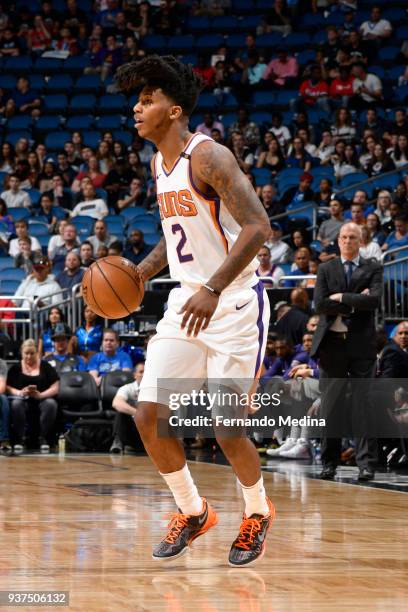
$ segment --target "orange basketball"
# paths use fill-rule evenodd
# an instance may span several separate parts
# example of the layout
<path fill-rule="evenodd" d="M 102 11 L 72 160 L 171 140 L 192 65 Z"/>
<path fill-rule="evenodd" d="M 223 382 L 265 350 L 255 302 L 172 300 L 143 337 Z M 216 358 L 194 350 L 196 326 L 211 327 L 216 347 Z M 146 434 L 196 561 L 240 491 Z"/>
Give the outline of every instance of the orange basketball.
<path fill-rule="evenodd" d="M 144 296 L 144 286 L 136 266 L 130 261 L 120 256 L 110 256 L 99 259 L 86 270 L 82 282 L 83 297 L 87 305 L 97 314 L 104 318 L 113 319 L 119 319 L 127 316 L 135 311 L 140 305 Z"/>

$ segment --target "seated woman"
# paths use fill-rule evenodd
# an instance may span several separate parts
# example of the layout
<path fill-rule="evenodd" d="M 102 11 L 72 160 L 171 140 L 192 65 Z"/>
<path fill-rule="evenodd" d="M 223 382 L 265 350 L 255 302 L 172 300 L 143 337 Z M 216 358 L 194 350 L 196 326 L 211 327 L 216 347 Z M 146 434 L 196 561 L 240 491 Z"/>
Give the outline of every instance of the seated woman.
<path fill-rule="evenodd" d="M 13 445 L 13 451 L 15 455 L 22 454 L 27 420 L 29 424 L 28 444 L 35 447 L 37 434 L 39 428 L 39 439 L 40 449 L 43 454 L 49 452 L 57 416 L 57 404 L 56 397 L 59 391 L 59 378 L 54 368 L 47 363 L 41 360 L 34 339 L 26 339 L 21 346 L 22 361 L 10 367 L 7 377 L 7 392 L 10 396 L 10 417 L 11 441 Z"/>
<path fill-rule="evenodd" d="M 56 324 L 61 322 L 65 322 L 65 318 L 63 313 L 61 309 L 55 306 L 50 309 L 48 314 L 48 318 L 45 327 L 42 331 L 40 337 L 38 347 L 38 351 L 41 356 L 46 356 L 54 352 L 54 344 L 51 338 Z"/>
<path fill-rule="evenodd" d="M 267 146 L 267 150 L 260 152 L 257 163 L 257 168 L 264 168 L 269 169 L 273 177 L 275 177 L 279 171 L 285 168 L 286 166 L 285 160 L 279 142 L 274 135 L 269 141 Z"/>
<path fill-rule="evenodd" d="M 257 257 L 260 263 L 260 264 L 255 273 L 259 277 L 271 277 L 271 280 L 262 280 L 263 284 L 265 288 L 273 288 L 274 286 L 278 286 L 280 278 L 285 274 L 282 268 L 271 262 L 271 254 L 270 250 L 268 246 L 264 245 L 259 250 Z"/>
<path fill-rule="evenodd" d="M 91 356 L 97 352 L 99 352 L 102 342 L 103 328 L 102 319 L 97 315 L 86 305 L 83 312 L 83 317 L 84 323 L 74 333 L 70 341 L 68 351 L 75 354 L 79 354 L 87 360 Z"/>

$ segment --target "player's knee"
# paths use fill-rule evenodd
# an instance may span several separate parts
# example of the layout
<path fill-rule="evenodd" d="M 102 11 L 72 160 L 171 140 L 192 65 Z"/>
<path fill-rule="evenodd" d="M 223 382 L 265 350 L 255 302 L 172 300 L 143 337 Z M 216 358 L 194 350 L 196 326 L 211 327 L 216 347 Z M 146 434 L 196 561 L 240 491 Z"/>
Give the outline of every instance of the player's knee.
<path fill-rule="evenodd" d="M 138 430 L 141 436 L 145 437 L 157 434 L 157 404 L 150 402 L 139 402 L 134 420 Z"/>

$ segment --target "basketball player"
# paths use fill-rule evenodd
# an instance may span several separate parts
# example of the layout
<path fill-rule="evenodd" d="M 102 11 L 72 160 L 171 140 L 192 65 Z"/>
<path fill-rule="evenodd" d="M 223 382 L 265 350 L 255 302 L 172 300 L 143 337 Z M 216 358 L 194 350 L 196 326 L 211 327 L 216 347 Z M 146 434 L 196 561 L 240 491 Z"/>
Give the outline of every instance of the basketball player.
<path fill-rule="evenodd" d="M 135 421 L 148 454 L 171 490 L 179 510 L 171 519 L 166 537 L 153 550 L 153 559 L 172 559 L 186 552 L 192 541 L 217 523 L 216 513 L 204 498 L 200 497 L 187 465 L 182 443 L 174 438 L 157 438 L 157 414 L 161 392 L 160 379 L 255 378 L 262 363 L 268 331 L 269 303 L 264 288 L 255 275 L 257 251 L 271 234 L 268 218 L 252 187 L 229 150 L 203 134 L 189 132 L 188 124 L 200 92 L 201 82 L 190 66 L 186 66 L 171 56 L 153 56 L 122 66 L 117 73 L 118 87 L 125 91 L 142 88 L 134 109 L 135 127 L 141 137 L 153 142 L 159 150 L 150 163 L 155 180 L 164 236 L 153 250 L 138 266 L 144 281 L 148 280 L 169 264 L 172 278 L 178 280 L 182 286 L 171 291 L 166 312 L 148 346 L 144 377 L 141 385 Z M 257 452 L 251 441 L 245 437 L 222 439 L 216 438 L 239 480 L 245 503 L 245 512 L 238 534 L 230 550 L 229 563 L 234 566 L 248 566 L 264 553 L 266 533 L 274 517 L 274 506 L 266 496 Z"/>

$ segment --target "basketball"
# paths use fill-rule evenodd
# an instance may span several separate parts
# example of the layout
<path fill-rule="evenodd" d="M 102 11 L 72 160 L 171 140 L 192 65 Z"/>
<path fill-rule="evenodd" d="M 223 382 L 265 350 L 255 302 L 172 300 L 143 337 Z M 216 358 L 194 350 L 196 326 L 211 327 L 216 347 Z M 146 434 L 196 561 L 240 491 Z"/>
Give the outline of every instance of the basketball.
<path fill-rule="evenodd" d="M 85 272 L 82 282 L 82 289 L 84 301 L 95 313 L 104 318 L 113 319 L 119 319 L 127 316 L 134 312 L 140 305 L 144 296 L 144 286 L 136 266 L 130 261 L 120 256 L 109 256 L 100 259 L 93 263 Z"/>

